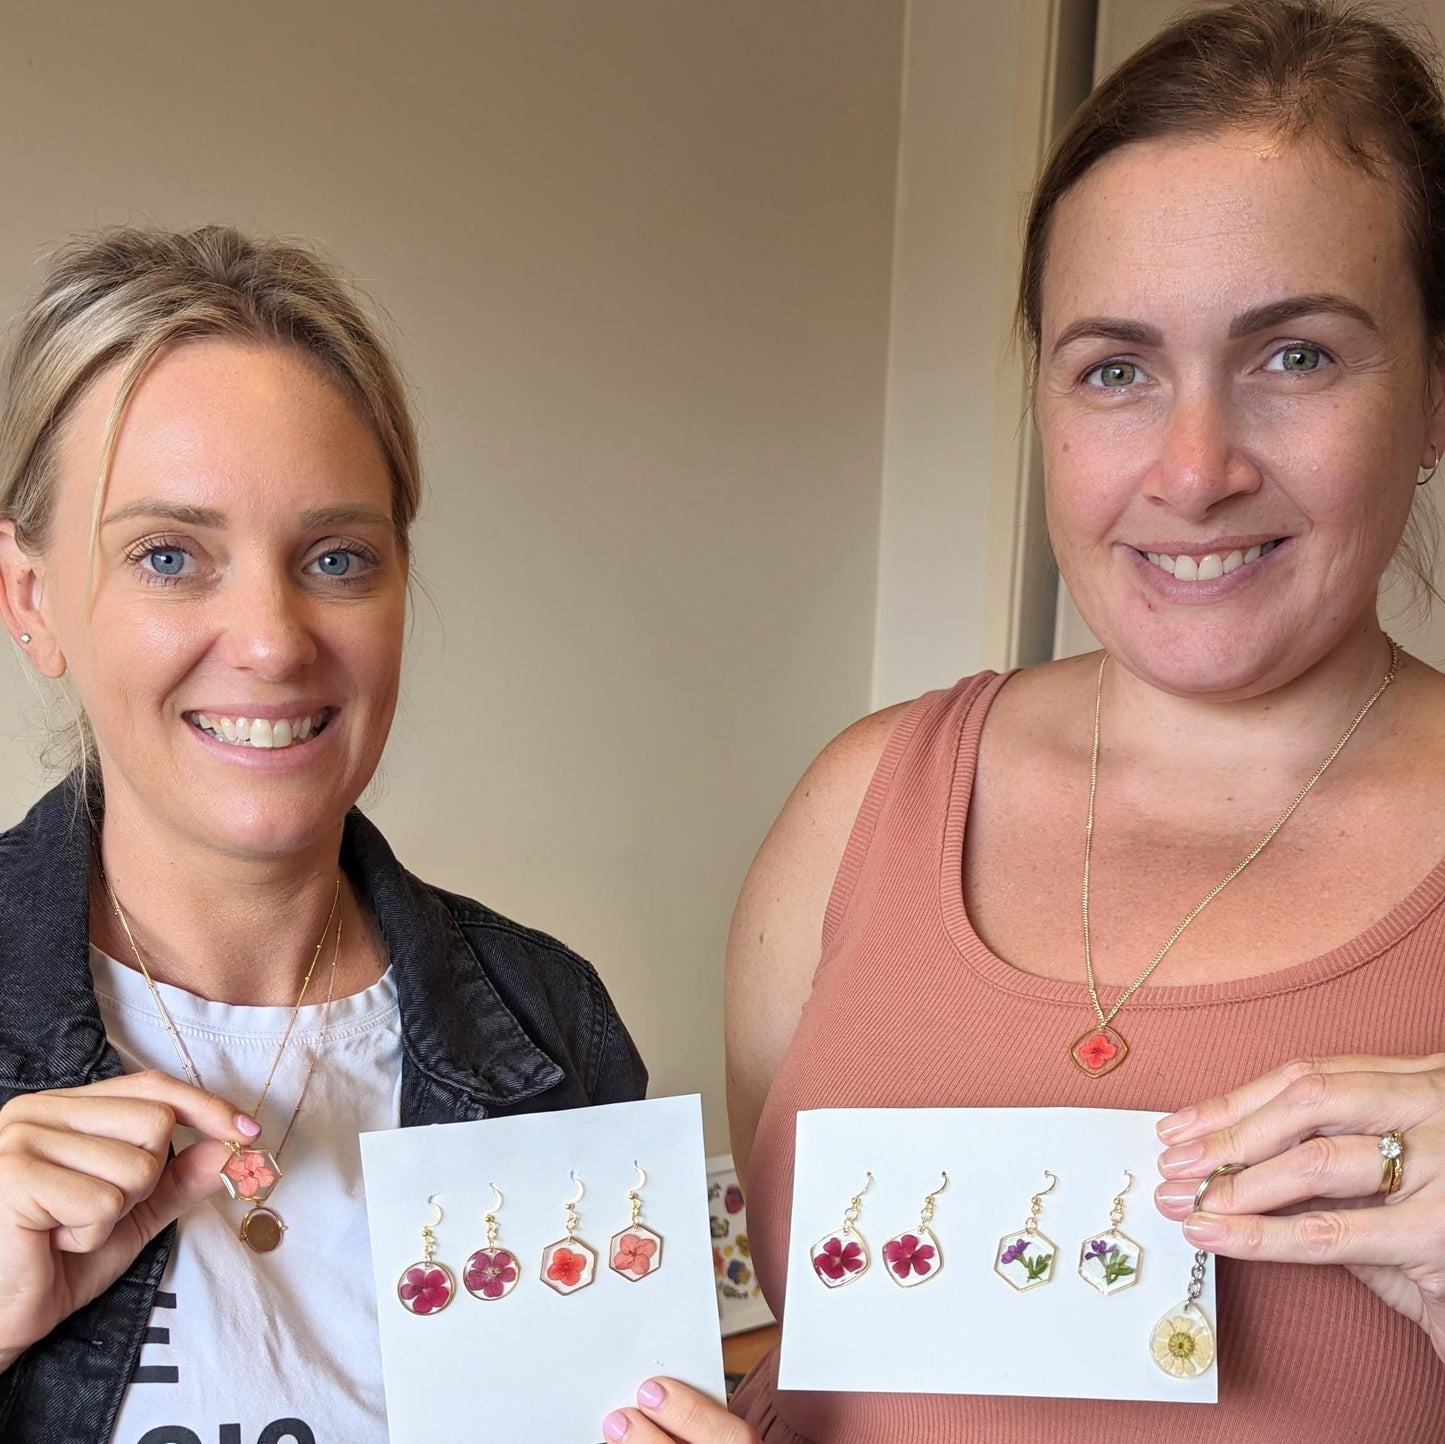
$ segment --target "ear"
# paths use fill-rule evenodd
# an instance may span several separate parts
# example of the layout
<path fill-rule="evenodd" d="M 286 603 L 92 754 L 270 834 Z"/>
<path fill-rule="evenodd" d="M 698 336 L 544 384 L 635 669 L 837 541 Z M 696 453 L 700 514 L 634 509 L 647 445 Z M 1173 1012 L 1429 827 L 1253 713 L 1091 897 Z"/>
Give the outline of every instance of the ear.
<path fill-rule="evenodd" d="M 36 670 L 46 677 L 59 678 L 66 672 L 66 660 L 42 610 L 44 559 L 26 552 L 17 540 L 13 521 L 0 521 L 0 620 Z"/>
<path fill-rule="evenodd" d="M 1427 426 L 1422 454 L 1419 465 L 1422 471 L 1431 471 L 1445 455 L 1445 340 L 1434 348 L 1435 362 L 1430 374 L 1430 383 L 1427 395 Z"/>

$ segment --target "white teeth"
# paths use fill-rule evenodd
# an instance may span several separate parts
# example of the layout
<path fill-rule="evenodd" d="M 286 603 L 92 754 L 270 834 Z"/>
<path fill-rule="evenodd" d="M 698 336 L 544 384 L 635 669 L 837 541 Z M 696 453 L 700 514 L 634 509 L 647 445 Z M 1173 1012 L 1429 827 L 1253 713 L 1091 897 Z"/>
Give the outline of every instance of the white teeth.
<path fill-rule="evenodd" d="M 261 718 L 250 719 L 239 717 L 234 719 L 201 712 L 189 714 L 193 724 L 215 738 L 237 745 L 247 745 L 260 750 L 281 750 L 302 743 L 319 734 L 329 719 L 329 711 L 325 710 L 318 713 L 274 720 Z"/>
<path fill-rule="evenodd" d="M 1261 554 L 1262 548 L 1258 545 L 1249 547 L 1245 552 L 1243 559 L 1246 564 L 1251 563 L 1257 560 Z"/>
<path fill-rule="evenodd" d="M 295 736 L 297 740 L 304 741 L 308 739 L 311 734 L 312 728 L 312 719 L 309 715 L 301 718 L 295 732 Z"/>
<path fill-rule="evenodd" d="M 293 735 L 291 723 L 283 718 L 273 723 L 273 746 L 278 749 L 287 747 L 292 743 Z"/>
<path fill-rule="evenodd" d="M 1198 558 L 1185 554 L 1174 556 L 1165 553 L 1143 552 L 1149 561 L 1177 579 L 1184 581 L 1209 581 L 1230 573 L 1269 554 L 1281 544 L 1277 539 L 1263 544 L 1252 546 L 1245 550 L 1232 550 L 1226 554 L 1209 553 Z"/>
<path fill-rule="evenodd" d="M 1179 580 L 1194 581 L 1198 579 L 1198 565 L 1192 557 L 1182 554 L 1175 559 L 1174 568 L 1174 576 Z"/>
<path fill-rule="evenodd" d="M 273 744 L 273 727 L 269 720 L 257 718 L 251 722 L 250 735 L 249 739 L 253 748 L 271 749 Z"/>
<path fill-rule="evenodd" d="M 1145 554 L 1149 561 L 1157 566 L 1160 564 L 1160 556 L 1156 553 L 1150 552 Z"/>
<path fill-rule="evenodd" d="M 239 733 L 235 721 L 224 717 L 221 721 L 221 730 L 227 742 L 236 743 L 239 739 Z"/>
<path fill-rule="evenodd" d="M 1201 581 L 1211 580 L 1223 575 L 1223 564 L 1221 558 L 1216 554 L 1208 554 L 1199 560 L 1197 571 L 1197 579 Z"/>
<path fill-rule="evenodd" d="M 1236 550 L 1230 552 L 1224 559 L 1222 566 L 1223 572 L 1227 574 L 1243 565 L 1244 557 L 1242 551 Z"/>
<path fill-rule="evenodd" d="M 236 725 L 238 741 L 244 743 L 249 743 L 251 736 L 251 725 L 248 719 L 241 717 L 236 719 Z"/>

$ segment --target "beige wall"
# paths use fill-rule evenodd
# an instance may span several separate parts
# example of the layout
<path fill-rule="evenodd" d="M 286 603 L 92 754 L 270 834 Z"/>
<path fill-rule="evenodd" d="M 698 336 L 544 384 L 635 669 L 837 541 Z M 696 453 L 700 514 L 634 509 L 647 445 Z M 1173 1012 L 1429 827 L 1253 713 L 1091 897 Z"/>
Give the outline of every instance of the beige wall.
<path fill-rule="evenodd" d="M 79 227 L 149 217 L 174 226 L 219 219 L 318 239 L 361 276 L 394 317 L 425 425 L 431 494 L 418 535 L 418 564 L 437 608 L 422 604 L 379 819 L 415 871 L 560 935 L 598 962 L 652 1067 L 655 1091 L 706 1090 L 710 1146 L 725 1148 L 718 986 L 726 921 L 747 860 L 799 770 L 828 735 L 868 708 L 870 681 L 904 0 L 536 0 L 199 4 L 194 0 L 50 1 L 7 8 L 0 55 L 0 298 L 15 306 L 47 245 Z M 19 668 L 0 664 L 0 823 L 12 821 L 37 792 Z"/>

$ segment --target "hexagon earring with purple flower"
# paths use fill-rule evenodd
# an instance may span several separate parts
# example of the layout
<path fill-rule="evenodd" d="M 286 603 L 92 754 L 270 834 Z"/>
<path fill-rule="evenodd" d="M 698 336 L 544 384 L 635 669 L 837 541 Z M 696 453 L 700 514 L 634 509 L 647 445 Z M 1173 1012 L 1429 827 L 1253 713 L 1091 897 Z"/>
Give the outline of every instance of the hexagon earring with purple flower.
<path fill-rule="evenodd" d="M 642 1205 L 640 1191 L 646 1185 L 647 1175 L 638 1162 L 633 1160 L 639 1178 L 627 1195 L 630 1211 L 630 1224 L 609 1241 L 609 1268 L 630 1281 L 638 1281 L 656 1272 L 661 1266 L 664 1240 L 661 1235 L 642 1223 Z"/>
<path fill-rule="evenodd" d="M 492 1208 L 484 1216 L 487 1242 L 467 1259 L 463 1279 L 464 1285 L 472 1296 L 485 1302 L 503 1298 L 515 1288 L 520 1276 L 520 1266 L 514 1253 L 497 1245 L 499 1228 L 495 1214 L 503 1205 L 503 1197 L 495 1184 L 489 1184 L 495 1196 Z"/>
<path fill-rule="evenodd" d="M 811 1263 L 819 1279 L 830 1290 L 846 1285 L 866 1272 L 870 1261 L 867 1245 L 856 1227 L 861 1208 L 861 1198 L 872 1185 L 873 1177 L 870 1170 L 863 1189 L 853 1197 L 844 1213 L 840 1228 L 819 1240 L 809 1251 Z"/>
<path fill-rule="evenodd" d="M 888 1276 L 900 1287 L 910 1288 L 934 1278 L 942 1268 L 943 1260 L 938 1240 L 931 1230 L 935 1200 L 948 1186 L 948 1175 L 944 1171 L 940 1187 L 925 1197 L 917 1227 L 890 1238 L 882 1247 Z"/>
<path fill-rule="evenodd" d="M 447 1267 L 434 1261 L 436 1238 L 433 1230 L 442 1221 L 442 1210 L 431 1195 L 428 1200 L 437 1215 L 422 1228 L 424 1258 L 404 1270 L 398 1281 L 397 1294 L 402 1306 L 415 1315 L 424 1316 L 440 1312 L 450 1303 L 455 1291 L 455 1280 Z"/>
<path fill-rule="evenodd" d="M 1032 1197 L 1030 1214 L 1025 1224 L 1000 1239 L 995 1256 L 995 1272 L 1017 1291 L 1026 1292 L 1050 1282 L 1058 1253 L 1056 1245 L 1039 1231 L 1038 1223 L 1042 1207 L 1042 1200 L 1057 1184 L 1057 1177 L 1045 1169 L 1048 1186 Z"/>
<path fill-rule="evenodd" d="M 1108 1227 L 1086 1237 L 1081 1244 L 1078 1271 L 1081 1278 L 1100 1293 L 1106 1296 L 1132 1286 L 1138 1281 L 1143 1248 L 1119 1230 L 1124 1218 L 1124 1197 L 1133 1185 L 1133 1174 L 1126 1170 L 1127 1185 L 1113 1201 Z"/>

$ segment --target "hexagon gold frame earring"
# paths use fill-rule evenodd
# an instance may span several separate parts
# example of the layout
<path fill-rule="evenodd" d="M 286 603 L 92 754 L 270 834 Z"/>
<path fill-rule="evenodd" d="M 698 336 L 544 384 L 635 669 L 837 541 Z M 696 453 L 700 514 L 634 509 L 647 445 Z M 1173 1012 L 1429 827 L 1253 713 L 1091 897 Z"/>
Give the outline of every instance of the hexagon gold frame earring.
<path fill-rule="evenodd" d="M 633 1160 L 638 1178 L 626 1196 L 631 1210 L 629 1225 L 611 1238 L 609 1246 L 609 1268 L 628 1281 L 636 1282 L 655 1273 L 661 1267 L 664 1245 L 663 1236 L 642 1223 L 642 1205 L 640 1190 L 646 1185 L 647 1175 L 638 1162 Z"/>
<path fill-rule="evenodd" d="M 1055 1175 L 1045 1169 L 1048 1186 L 1032 1197 L 1030 1215 L 1022 1227 L 1005 1235 L 996 1247 L 994 1271 L 1018 1292 L 1026 1292 L 1046 1284 L 1051 1280 L 1057 1257 L 1057 1246 L 1037 1229 L 1044 1196 L 1053 1190 L 1058 1181 Z"/>

